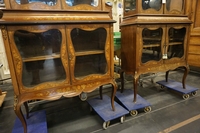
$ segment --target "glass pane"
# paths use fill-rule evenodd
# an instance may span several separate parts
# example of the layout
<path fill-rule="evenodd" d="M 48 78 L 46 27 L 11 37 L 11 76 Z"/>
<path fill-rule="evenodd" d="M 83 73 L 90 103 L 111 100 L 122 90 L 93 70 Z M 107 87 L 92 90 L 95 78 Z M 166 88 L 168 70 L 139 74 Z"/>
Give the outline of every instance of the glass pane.
<path fill-rule="evenodd" d="M 180 11 L 180 13 L 183 9 L 184 4 L 184 0 L 166 0 L 166 8 L 168 11 L 177 10 L 175 11 Z"/>
<path fill-rule="evenodd" d="M 71 37 L 74 48 L 76 52 L 82 51 L 93 50 L 104 50 L 105 48 L 105 46 L 107 34 L 106 30 L 103 28 L 99 28 L 95 30 L 91 31 L 88 31 L 77 28 L 74 28 L 71 32 Z"/>
<path fill-rule="evenodd" d="M 99 0 L 66 0 L 66 4 L 69 6 L 74 6 L 82 4 L 87 4 L 92 6 L 97 7 L 99 3 L 98 4 Z"/>
<path fill-rule="evenodd" d="M 145 63 L 152 60 L 158 61 L 162 58 L 161 54 L 162 56 L 161 49 L 161 45 L 163 32 L 162 28 L 159 28 L 155 30 L 151 30 L 147 28 L 144 28 L 142 32 L 143 44 L 142 63 Z"/>
<path fill-rule="evenodd" d="M 107 71 L 107 63 L 105 58 L 105 54 L 95 54 L 95 55 L 79 56 L 76 57 L 75 68 L 75 69 L 74 73 L 75 77 L 79 77 L 86 76 L 92 74 L 105 74 Z"/>
<path fill-rule="evenodd" d="M 62 36 L 60 31 L 56 29 L 52 29 L 45 32 L 39 33 L 35 33 L 22 30 L 15 31 L 14 36 L 14 40 L 20 54 L 23 62 L 22 79 L 24 86 L 29 87 L 42 83 L 49 81 L 63 80 L 67 77 L 66 76 L 63 65 L 61 60 L 60 55 L 61 42 Z"/>
<path fill-rule="evenodd" d="M 78 28 L 74 28 L 71 32 L 71 37 L 74 48 L 76 53 L 75 52 L 76 58 L 75 67 L 74 74 L 75 72 L 75 77 L 86 76 L 92 74 L 105 74 L 107 70 L 107 64 L 105 56 L 105 48 L 107 33 L 105 29 L 103 28 L 99 28 L 95 30 L 89 31 L 83 30 Z"/>
<path fill-rule="evenodd" d="M 161 9 L 162 5 L 162 0 L 142 0 L 142 6 L 143 10 L 146 10 L 152 8 L 158 11 Z"/>
<path fill-rule="evenodd" d="M 125 11 L 127 12 L 133 10 L 137 9 L 136 8 L 136 0 L 125 0 Z"/>
<path fill-rule="evenodd" d="M 169 43 L 167 55 L 168 55 L 168 59 L 175 57 L 179 57 L 181 58 L 184 54 L 184 40 L 186 32 L 186 28 L 177 29 L 171 28 L 170 28 L 168 33 L 169 35 Z"/>
<path fill-rule="evenodd" d="M 37 2 L 40 2 L 50 6 L 52 6 L 56 5 L 57 1 L 58 0 L 14 0 L 19 4 L 25 4 Z"/>

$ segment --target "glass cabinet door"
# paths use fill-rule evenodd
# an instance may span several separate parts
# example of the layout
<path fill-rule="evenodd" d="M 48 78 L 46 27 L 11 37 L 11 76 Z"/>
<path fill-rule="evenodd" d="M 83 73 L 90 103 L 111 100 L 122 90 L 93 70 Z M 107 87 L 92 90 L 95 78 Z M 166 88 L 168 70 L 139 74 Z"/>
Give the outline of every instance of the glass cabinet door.
<path fill-rule="evenodd" d="M 142 44 L 143 49 L 142 52 L 141 61 L 142 63 L 146 63 L 150 61 L 158 61 L 162 59 L 162 47 L 161 47 L 164 40 L 163 39 L 163 32 L 164 32 L 162 27 L 157 27 L 159 28 L 143 28 L 142 31 L 142 40 L 143 46 Z"/>
<path fill-rule="evenodd" d="M 124 10 L 125 12 L 132 11 L 136 10 L 136 0 L 124 0 Z"/>
<path fill-rule="evenodd" d="M 70 60 L 75 62 L 74 69 L 74 76 L 76 79 L 81 78 L 83 78 L 90 75 L 96 75 L 94 74 L 101 75 L 106 74 L 108 70 L 106 56 L 105 51 L 107 36 L 107 32 L 105 28 L 98 28 L 87 30 L 85 30 L 81 28 L 73 28 L 70 32 L 70 36 L 72 43 L 72 45 L 74 52 L 74 56 L 73 55 L 70 55 Z M 75 60 L 74 57 L 75 55 Z"/>
<path fill-rule="evenodd" d="M 102 0 L 61 0 L 63 9 L 78 10 L 102 10 L 101 6 Z"/>
<path fill-rule="evenodd" d="M 59 0 L 6 0 L 6 1 L 4 0 L 6 8 L 7 9 L 18 9 L 23 10 L 21 9 L 30 10 L 61 10 L 61 1 Z"/>
<path fill-rule="evenodd" d="M 149 9 L 153 9 L 157 11 L 159 11 L 162 7 L 162 0 L 142 0 L 142 9 L 145 10 Z"/>
<path fill-rule="evenodd" d="M 16 2 L 16 3 L 20 4 L 24 5 L 22 4 L 36 3 L 36 2 L 43 3 L 49 6 L 53 6 L 56 5 L 57 1 L 58 0 L 15 0 Z"/>
<path fill-rule="evenodd" d="M 70 6 L 76 6 L 82 4 L 86 4 L 92 6 L 97 7 L 99 3 L 99 0 L 65 0 L 67 5 Z"/>
<path fill-rule="evenodd" d="M 162 0 L 124 0 L 124 16 L 134 14 L 163 14 L 163 7 Z"/>
<path fill-rule="evenodd" d="M 33 32 L 26 30 L 20 30 L 20 29 L 14 31 L 14 42 L 22 60 L 22 84 L 27 87 L 31 87 L 45 82 L 54 81 L 62 81 L 66 79 L 66 73 L 63 66 L 61 58 L 61 49 L 62 41 L 63 37 L 61 31 L 57 29 L 51 29 L 41 32 Z"/>
<path fill-rule="evenodd" d="M 165 14 L 184 14 L 185 0 L 166 0 Z"/>
<path fill-rule="evenodd" d="M 186 28 L 185 27 L 181 28 L 177 28 L 171 27 L 168 29 L 168 42 L 167 55 L 168 59 L 170 59 L 176 57 L 180 58 L 184 56 L 184 44 L 186 32 Z"/>

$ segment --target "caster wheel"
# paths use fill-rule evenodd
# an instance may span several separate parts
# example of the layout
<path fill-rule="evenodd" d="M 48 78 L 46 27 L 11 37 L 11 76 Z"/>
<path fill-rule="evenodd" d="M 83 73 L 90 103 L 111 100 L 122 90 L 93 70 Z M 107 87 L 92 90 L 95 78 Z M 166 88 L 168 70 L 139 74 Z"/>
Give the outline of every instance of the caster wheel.
<path fill-rule="evenodd" d="M 182 98 L 185 100 L 187 100 L 189 98 L 189 94 L 183 94 Z"/>
<path fill-rule="evenodd" d="M 166 88 L 166 87 L 161 85 L 160 88 L 160 90 L 165 90 Z"/>
<path fill-rule="evenodd" d="M 195 91 L 191 93 L 192 95 L 193 96 L 197 95 L 197 91 Z"/>
<path fill-rule="evenodd" d="M 151 107 L 149 106 L 144 108 L 144 112 L 146 113 L 151 111 Z"/>
<path fill-rule="evenodd" d="M 137 116 L 138 112 L 137 110 L 132 110 L 131 112 L 130 110 L 130 115 L 133 116 Z"/>
<path fill-rule="evenodd" d="M 104 122 L 103 125 L 103 129 L 107 129 L 110 124 L 110 121 L 106 122 Z"/>
<path fill-rule="evenodd" d="M 125 120 L 125 116 L 123 116 L 120 118 L 120 122 L 123 123 Z"/>
<path fill-rule="evenodd" d="M 82 101 L 86 101 L 87 99 L 87 93 L 84 93 L 84 92 L 80 94 L 79 97 Z"/>

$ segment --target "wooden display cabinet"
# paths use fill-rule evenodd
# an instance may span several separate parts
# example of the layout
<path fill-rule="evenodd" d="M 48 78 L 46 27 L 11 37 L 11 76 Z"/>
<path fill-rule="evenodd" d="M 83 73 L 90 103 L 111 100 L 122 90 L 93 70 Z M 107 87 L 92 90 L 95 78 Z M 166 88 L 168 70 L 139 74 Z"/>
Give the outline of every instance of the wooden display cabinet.
<path fill-rule="evenodd" d="M 134 14 L 126 16 L 126 11 L 124 11 L 125 16 L 120 26 L 121 28 L 121 57 L 122 63 L 121 67 L 122 69 L 121 73 L 122 79 L 122 92 L 124 84 L 123 77 L 123 72 L 133 75 L 134 93 L 134 102 L 136 102 L 137 87 L 138 79 L 141 74 L 162 72 L 166 72 L 166 82 L 168 79 L 168 72 L 179 67 L 183 67 L 185 70 L 185 72 L 182 80 L 183 88 L 185 88 L 185 80 L 189 69 L 187 61 L 188 45 L 188 40 L 191 22 L 186 15 L 178 15 L 170 14 L 166 15 L 158 13 L 153 15 L 154 11 L 149 13 L 153 14 Z M 143 13 L 141 9 L 139 9 L 143 7 L 139 6 L 138 5 L 137 10 Z M 125 3 L 130 0 L 124 0 Z M 165 4 L 162 4 L 163 7 Z"/>
<path fill-rule="evenodd" d="M 55 100 L 63 97 L 71 97 L 78 96 L 83 92 L 88 93 L 93 91 L 100 86 L 100 92 L 104 84 L 111 84 L 113 87 L 111 95 L 111 106 L 114 111 L 114 98 L 117 88 L 114 77 L 114 66 L 113 55 L 114 51 L 113 40 L 113 23 L 115 22 L 110 16 L 111 7 L 106 4 L 104 0 L 94 0 L 77 2 L 75 6 L 71 5 L 71 8 L 62 5 L 69 1 L 56 0 L 56 3 L 49 5 L 42 0 L 35 2 L 32 0 L 30 4 L 26 0 L 6 1 L 6 9 L 2 9 L 3 15 L 0 22 L 3 38 L 10 69 L 14 91 L 14 109 L 16 114 L 22 122 L 25 133 L 27 132 L 27 125 L 21 110 L 21 106 L 24 102 L 26 107 L 27 106 L 26 102 L 30 100 Z M 96 2 L 95 7 L 91 4 Z M 22 9 L 17 9 L 22 7 Z"/>

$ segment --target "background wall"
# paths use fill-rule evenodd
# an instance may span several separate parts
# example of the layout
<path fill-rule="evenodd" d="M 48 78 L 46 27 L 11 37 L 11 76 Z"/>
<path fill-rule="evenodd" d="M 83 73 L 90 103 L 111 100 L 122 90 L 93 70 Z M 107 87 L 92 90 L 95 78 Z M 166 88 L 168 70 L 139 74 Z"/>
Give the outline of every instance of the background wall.
<path fill-rule="evenodd" d="M 117 22 L 115 23 L 114 24 L 114 32 L 116 32 L 120 31 L 119 26 L 121 19 L 122 21 L 123 11 L 123 0 L 108 0 L 105 2 L 111 2 L 112 4 L 112 13 L 113 19 Z"/>
<path fill-rule="evenodd" d="M 4 64 L 3 65 L 2 69 L 1 67 L 0 70 L 0 80 L 10 78 L 10 73 L 8 64 L 7 59 L 5 52 L 5 50 L 2 36 L 2 32 L 0 30 L 0 63 Z"/>

